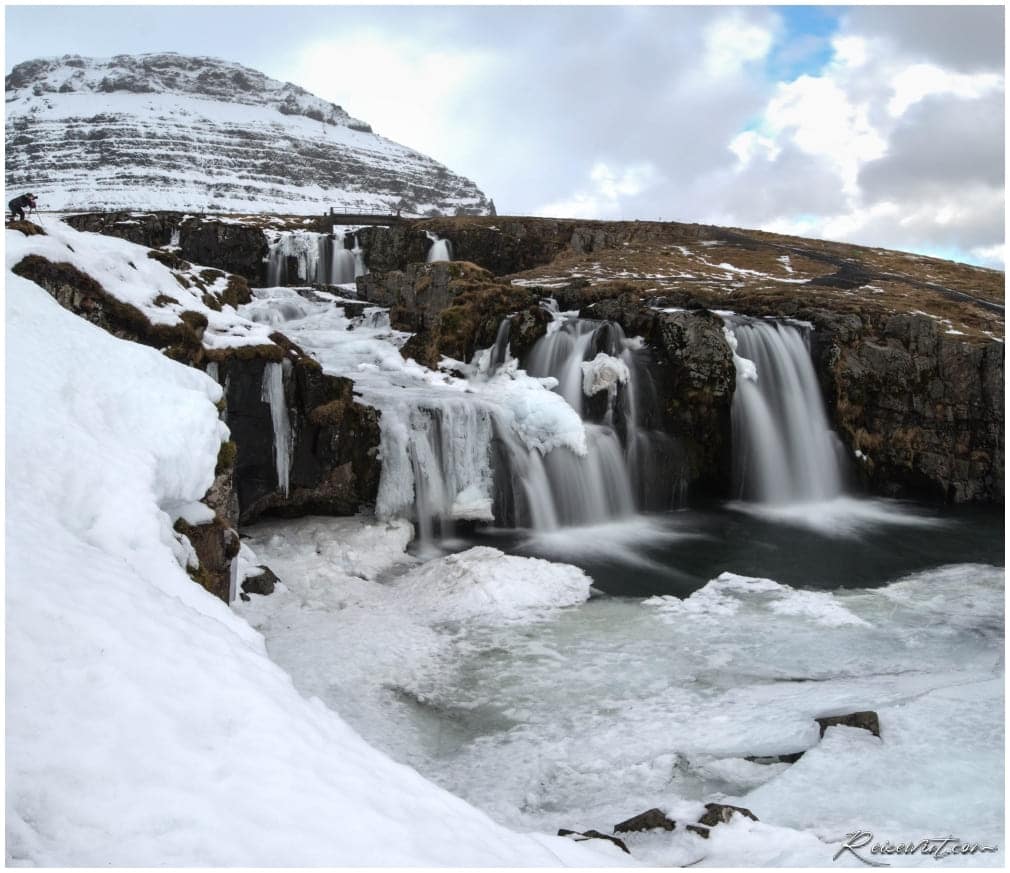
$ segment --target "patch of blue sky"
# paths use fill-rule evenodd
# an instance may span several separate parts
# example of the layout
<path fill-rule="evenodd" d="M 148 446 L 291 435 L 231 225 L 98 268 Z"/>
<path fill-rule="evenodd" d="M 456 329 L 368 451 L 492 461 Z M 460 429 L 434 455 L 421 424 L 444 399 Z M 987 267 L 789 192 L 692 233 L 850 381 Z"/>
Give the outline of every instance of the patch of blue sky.
<path fill-rule="evenodd" d="M 766 72 L 773 81 L 792 81 L 803 75 L 817 76 L 832 59 L 831 37 L 837 32 L 844 7 L 826 6 L 781 6 L 775 8 L 782 21 L 783 27 L 766 60 Z"/>

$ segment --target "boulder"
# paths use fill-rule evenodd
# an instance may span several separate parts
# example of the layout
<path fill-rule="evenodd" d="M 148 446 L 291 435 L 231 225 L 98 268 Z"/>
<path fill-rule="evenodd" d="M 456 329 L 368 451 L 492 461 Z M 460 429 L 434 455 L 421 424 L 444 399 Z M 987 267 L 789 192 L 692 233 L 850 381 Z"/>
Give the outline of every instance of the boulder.
<path fill-rule="evenodd" d="M 676 822 L 670 819 L 659 808 L 653 808 L 626 820 L 614 826 L 615 833 L 630 832 L 659 829 L 670 831 L 676 829 Z"/>
<path fill-rule="evenodd" d="M 245 577 L 241 584 L 241 590 L 248 594 L 268 595 L 273 593 L 276 583 L 280 581 L 269 567 L 259 567 L 260 573 Z"/>
<path fill-rule="evenodd" d="M 587 839 L 600 839 L 608 841 L 619 847 L 624 853 L 631 854 L 625 843 L 620 839 L 614 836 L 606 834 L 596 830 L 589 830 L 585 832 L 578 832 L 566 829 L 558 829 L 558 836 L 568 836 L 572 837 L 577 841 L 583 841 Z"/>
<path fill-rule="evenodd" d="M 878 714 L 873 711 L 861 711 L 843 715 L 815 718 L 820 727 L 820 736 L 823 737 L 828 727 L 836 725 L 840 725 L 869 731 L 875 736 L 880 737 L 880 728 Z"/>

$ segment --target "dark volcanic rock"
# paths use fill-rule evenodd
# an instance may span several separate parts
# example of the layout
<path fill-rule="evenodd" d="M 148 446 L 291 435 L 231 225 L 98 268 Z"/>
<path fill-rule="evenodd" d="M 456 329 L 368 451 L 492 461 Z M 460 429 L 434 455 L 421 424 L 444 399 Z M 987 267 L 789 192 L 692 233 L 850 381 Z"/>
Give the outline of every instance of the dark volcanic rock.
<path fill-rule="evenodd" d="M 390 320 L 394 328 L 415 333 L 402 349 L 403 355 L 431 367 L 436 366 L 443 355 L 468 363 L 478 349 L 491 347 L 504 317 L 513 316 L 512 341 L 514 355 L 518 356 L 530 348 L 545 331 L 550 318 L 539 305 L 537 296 L 527 290 L 493 278 L 488 271 L 466 261 L 409 264 L 405 270 L 382 273 L 374 272 L 357 280 L 359 298 L 390 308 Z"/>
<path fill-rule="evenodd" d="M 724 494 L 728 486 L 731 439 L 731 408 L 736 376 L 731 350 L 723 332 L 723 322 L 719 317 L 704 309 L 679 312 L 662 312 L 643 305 L 629 293 L 614 299 L 602 300 L 582 309 L 582 316 L 610 320 L 619 323 L 628 335 L 644 337 L 652 350 L 655 363 L 653 376 L 663 412 L 662 429 L 678 439 L 683 447 L 689 469 L 688 480 L 707 491 Z"/>
<path fill-rule="evenodd" d="M 66 216 L 63 221 L 78 230 L 118 237 L 134 243 L 152 248 L 164 246 L 170 243 L 173 232 L 178 229 L 184 217 L 183 213 L 162 211 L 154 212 L 140 212 L 120 211 L 100 213 L 84 213 Z"/>
<path fill-rule="evenodd" d="M 558 836 L 570 836 L 576 838 L 581 837 L 584 839 L 575 841 L 582 841 L 586 839 L 599 839 L 608 841 L 619 847 L 623 851 L 628 854 L 631 854 L 625 843 L 620 839 L 614 836 L 606 834 L 596 830 L 589 830 L 585 832 L 578 832 L 566 829 L 559 829 Z"/>
<path fill-rule="evenodd" d="M 260 567 L 262 572 L 252 576 L 247 576 L 243 581 L 241 585 L 242 591 L 248 594 L 268 595 L 273 593 L 276 583 L 280 581 L 269 567 Z"/>
<path fill-rule="evenodd" d="M 873 711 L 861 711 L 844 715 L 818 718 L 816 720 L 820 726 L 820 736 L 823 737 L 828 727 L 836 725 L 841 725 L 865 730 L 870 732 L 875 736 L 880 737 L 880 728 L 878 714 Z"/>
<path fill-rule="evenodd" d="M 705 805 L 707 812 L 698 820 L 698 824 L 708 827 L 713 827 L 719 824 L 729 822 L 735 815 L 740 815 L 755 821 L 759 820 L 749 809 L 724 804 L 708 803 Z"/>
<path fill-rule="evenodd" d="M 180 225 L 180 252 L 183 257 L 197 263 L 240 275 L 255 286 L 264 285 L 266 272 L 265 258 L 268 252 L 267 238 L 262 230 L 252 225 L 226 222 L 210 218 L 189 218 Z"/>
<path fill-rule="evenodd" d="M 834 337 L 827 365 L 836 423 L 845 441 L 865 457 L 860 467 L 872 491 L 890 496 L 915 495 L 940 498 L 957 503 L 973 501 L 1002 502 L 1004 494 L 1004 357 L 1002 343 L 967 343 L 945 333 L 935 319 L 915 314 L 895 314 L 879 326 L 867 325 L 856 338 Z"/>
<path fill-rule="evenodd" d="M 218 362 L 218 380 L 226 386 L 226 420 L 236 444 L 235 481 L 241 523 L 247 523 L 264 513 L 287 516 L 298 516 L 311 513 L 347 515 L 375 502 L 379 475 L 378 446 L 379 440 L 378 411 L 354 402 L 351 380 L 325 375 L 312 359 L 288 356 L 284 363 L 284 391 L 291 431 L 292 445 L 288 495 L 281 493 L 274 453 L 274 432 L 269 403 L 262 399 L 265 368 L 273 362 L 260 358 L 245 359 L 234 357 Z"/>
<path fill-rule="evenodd" d="M 626 820 L 614 826 L 615 833 L 630 832 L 658 829 L 669 831 L 676 829 L 676 822 L 669 819 L 659 808 L 653 808 Z"/>
<path fill-rule="evenodd" d="M 207 590 L 224 601 L 229 603 L 231 561 L 240 549 L 239 534 L 217 516 L 212 522 L 199 525 L 191 525 L 180 519 L 175 524 L 176 532 L 187 537 L 199 560 L 198 567 L 189 569 L 191 578 Z"/>

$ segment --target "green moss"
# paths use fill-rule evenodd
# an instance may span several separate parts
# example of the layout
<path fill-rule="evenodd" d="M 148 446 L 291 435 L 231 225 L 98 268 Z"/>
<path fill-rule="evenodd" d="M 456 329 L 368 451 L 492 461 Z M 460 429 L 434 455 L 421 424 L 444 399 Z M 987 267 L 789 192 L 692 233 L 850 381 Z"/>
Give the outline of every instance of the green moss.
<path fill-rule="evenodd" d="M 205 282 L 212 285 L 218 279 L 223 277 L 226 275 L 223 271 L 212 268 L 206 268 L 201 270 L 199 274 L 200 278 Z"/>
<path fill-rule="evenodd" d="M 147 257 L 160 263 L 172 270 L 187 270 L 191 268 L 191 264 L 187 261 L 174 253 L 157 249 L 153 249 L 148 252 Z"/>
<path fill-rule="evenodd" d="M 215 311 L 221 311 L 222 307 L 221 303 L 218 299 L 208 292 L 205 292 L 202 296 L 202 302 L 209 308 Z"/>
<path fill-rule="evenodd" d="M 6 228 L 19 231 L 26 236 L 41 235 L 46 235 L 45 229 L 29 221 L 13 221 L 6 224 Z"/>
<path fill-rule="evenodd" d="M 208 325 L 208 319 L 204 314 L 196 311 L 186 310 L 179 315 L 181 321 L 197 334 L 201 334 L 205 330 Z"/>
<path fill-rule="evenodd" d="M 247 281 L 242 276 L 230 275 L 225 290 L 221 296 L 221 302 L 236 308 L 239 306 L 250 302 L 252 298 L 252 293 Z"/>
<path fill-rule="evenodd" d="M 309 414 L 309 421 L 318 426 L 335 427 L 339 427 L 346 413 L 347 407 L 347 403 L 343 400 L 335 400 L 319 406 L 312 410 Z"/>
<path fill-rule="evenodd" d="M 242 346 L 226 348 L 206 349 L 205 356 L 208 361 L 219 362 L 230 360 L 247 360 L 262 359 L 272 362 L 279 362 L 285 358 L 285 350 L 276 344 L 264 344 L 259 345 Z"/>
<path fill-rule="evenodd" d="M 233 441 L 229 440 L 221 443 L 215 469 L 215 476 L 219 476 L 230 470 L 234 465 L 237 453 L 237 444 Z"/>
<path fill-rule="evenodd" d="M 178 273 L 173 273 L 176 280 L 184 289 L 189 289 L 191 285 L 188 279 L 184 276 Z"/>
<path fill-rule="evenodd" d="M 179 301 L 169 295 L 159 294 L 154 299 L 153 304 L 158 307 L 163 307 L 169 305 L 178 305 Z"/>

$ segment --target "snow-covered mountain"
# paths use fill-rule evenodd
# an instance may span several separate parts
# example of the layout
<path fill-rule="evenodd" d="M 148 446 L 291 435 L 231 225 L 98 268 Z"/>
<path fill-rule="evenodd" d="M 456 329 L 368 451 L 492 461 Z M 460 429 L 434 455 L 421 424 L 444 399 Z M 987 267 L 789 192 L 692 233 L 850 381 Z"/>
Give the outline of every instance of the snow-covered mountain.
<path fill-rule="evenodd" d="M 368 124 L 298 86 L 274 80 L 255 70 L 212 58 L 165 53 L 97 59 L 70 56 L 21 62 L 6 78 L 6 187 L 9 195 L 29 190 L 39 195 L 42 209 L 153 208 L 210 211 L 317 213 L 343 206 L 352 208 L 391 207 L 415 214 L 487 214 L 490 202 L 474 183 L 426 156 L 375 134 Z"/>

